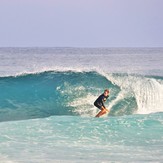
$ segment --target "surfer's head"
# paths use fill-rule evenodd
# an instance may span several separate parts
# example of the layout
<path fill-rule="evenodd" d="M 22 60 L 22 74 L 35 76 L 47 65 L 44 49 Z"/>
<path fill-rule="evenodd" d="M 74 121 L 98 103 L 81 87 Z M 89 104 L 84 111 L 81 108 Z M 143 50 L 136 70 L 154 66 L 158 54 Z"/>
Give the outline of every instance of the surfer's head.
<path fill-rule="evenodd" d="M 109 95 L 109 91 L 110 90 L 106 89 L 104 91 L 104 96 L 108 96 Z"/>

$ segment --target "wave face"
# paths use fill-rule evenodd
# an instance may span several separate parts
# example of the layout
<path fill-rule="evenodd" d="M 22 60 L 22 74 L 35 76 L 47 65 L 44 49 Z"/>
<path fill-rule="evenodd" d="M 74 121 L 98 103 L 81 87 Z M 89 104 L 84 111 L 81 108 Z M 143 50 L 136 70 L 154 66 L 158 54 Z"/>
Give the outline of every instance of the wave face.
<path fill-rule="evenodd" d="M 110 115 L 114 116 L 121 115 L 126 115 L 138 113 L 141 114 L 145 114 L 163 111 L 162 105 L 163 105 L 162 99 L 163 99 L 163 77 L 148 77 L 135 75 L 119 74 L 107 74 L 93 71 L 89 72 L 81 72 L 67 71 L 63 72 L 59 71 L 50 71 L 46 72 L 32 74 L 26 74 L 17 76 L 3 77 L 0 78 L 0 88 L 1 92 L 0 97 L 0 121 L 19 120 L 37 118 L 42 118 L 57 115 L 72 115 L 89 116 L 93 116 L 97 113 L 98 109 L 93 106 L 93 104 L 97 97 L 102 93 L 105 88 L 109 88 L 111 92 L 108 102 L 106 105 L 111 111 Z"/>

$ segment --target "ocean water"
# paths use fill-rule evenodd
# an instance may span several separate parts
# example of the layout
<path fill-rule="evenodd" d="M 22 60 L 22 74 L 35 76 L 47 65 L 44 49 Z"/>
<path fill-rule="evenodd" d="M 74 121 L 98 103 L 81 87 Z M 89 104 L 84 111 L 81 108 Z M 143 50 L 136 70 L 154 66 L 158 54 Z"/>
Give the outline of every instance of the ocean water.
<path fill-rule="evenodd" d="M 163 162 L 163 62 L 163 48 L 0 48 L 0 148 L 0 163 L 58 163 L 95 162 L 99 163 L 116 162 Z M 110 88 L 110 96 L 105 106 L 112 111 L 110 113 L 100 118 L 93 118 L 99 110 L 93 106 L 94 101 L 102 93 L 105 88 Z"/>

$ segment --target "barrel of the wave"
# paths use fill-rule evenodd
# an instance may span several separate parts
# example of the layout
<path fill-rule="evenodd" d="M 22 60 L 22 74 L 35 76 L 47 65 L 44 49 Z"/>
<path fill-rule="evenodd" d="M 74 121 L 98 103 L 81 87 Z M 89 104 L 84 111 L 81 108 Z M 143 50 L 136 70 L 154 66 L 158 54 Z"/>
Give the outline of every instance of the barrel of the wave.
<path fill-rule="evenodd" d="M 105 89 L 103 94 L 102 94 L 98 97 L 94 103 L 95 106 L 99 109 L 100 109 L 100 112 L 94 117 L 100 117 L 105 114 L 110 112 L 108 109 L 107 110 L 104 104 L 104 101 L 105 103 L 108 97 L 109 97 L 109 93 L 110 93 L 108 89 Z"/>

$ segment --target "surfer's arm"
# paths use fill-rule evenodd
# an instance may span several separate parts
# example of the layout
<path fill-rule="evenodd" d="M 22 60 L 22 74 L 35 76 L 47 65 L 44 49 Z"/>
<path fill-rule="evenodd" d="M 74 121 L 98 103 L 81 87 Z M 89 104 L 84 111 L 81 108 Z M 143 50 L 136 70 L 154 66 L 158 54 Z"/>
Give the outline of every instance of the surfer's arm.
<path fill-rule="evenodd" d="M 110 110 L 106 108 L 103 101 L 102 102 L 102 107 L 108 112 L 110 112 Z"/>
<path fill-rule="evenodd" d="M 106 109 L 105 105 L 104 104 L 103 100 L 102 98 L 101 103 L 103 108 Z"/>

